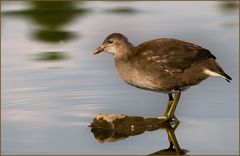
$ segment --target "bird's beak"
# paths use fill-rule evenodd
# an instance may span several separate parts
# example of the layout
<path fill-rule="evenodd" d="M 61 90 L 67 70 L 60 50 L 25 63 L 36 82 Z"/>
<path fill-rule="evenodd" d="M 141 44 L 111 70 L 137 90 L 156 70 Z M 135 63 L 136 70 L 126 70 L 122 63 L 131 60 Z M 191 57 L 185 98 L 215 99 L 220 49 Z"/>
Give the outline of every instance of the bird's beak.
<path fill-rule="evenodd" d="M 102 45 L 97 48 L 95 50 L 93 54 L 95 55 L 104 51 L 105 46 L 103 45 Z"/>

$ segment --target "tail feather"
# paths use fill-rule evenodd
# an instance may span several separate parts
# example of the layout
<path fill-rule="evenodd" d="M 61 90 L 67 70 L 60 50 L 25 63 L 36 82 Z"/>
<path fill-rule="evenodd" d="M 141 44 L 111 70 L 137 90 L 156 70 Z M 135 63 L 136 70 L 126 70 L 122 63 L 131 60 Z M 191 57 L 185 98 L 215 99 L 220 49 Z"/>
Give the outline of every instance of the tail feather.
<path fill-rule="evenodd" d="M 229 75 L 225 73 L 223 69 L 219 66 L 217 62 L 215 62 L 217 67 L 220 72 L 219 74 L 223 76 L 224 77 L 226 81 L 230 83 L 230 82 L 232 79 Z"/>
<path fill-rule="evenodd" d="M 230 82 L 232 79 L 230 76 L 225 73 L 222 75 L 224 76 L 226 81 L 230 83 Z"/>
<path fill-rule="evenodd" d="M 218 64 L 215 60 L 216 59 L 211 59 L 210 62 L 204 71 L 204 73 L 210 76 L 216 76 L 224 78 L 227 82 L 230 82 L 232 79 L 229 75 L 224 72 L 224 71 Z"/>

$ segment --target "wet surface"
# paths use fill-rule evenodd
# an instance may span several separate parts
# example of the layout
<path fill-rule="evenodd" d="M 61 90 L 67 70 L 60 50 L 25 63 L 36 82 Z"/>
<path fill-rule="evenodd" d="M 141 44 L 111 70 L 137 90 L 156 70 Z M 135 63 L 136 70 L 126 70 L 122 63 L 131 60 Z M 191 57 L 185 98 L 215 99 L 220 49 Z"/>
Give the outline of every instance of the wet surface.
<path fill-rule="evenodd" d="M 107 35 L 113 32 L 124 33 L 135 46 L 147 40 L 164 37 L 180 39 L 200 45 L 213 53 L 222 67 L 233 79 L 231 84 L 220 78 L 209 78 L 197 86 L 191 88 L 183 93 L 176 111 L 176 115 L 181 122 L 174 132 L 180 147 L 187 150 L 189 154 L 238 154 L 239 148 L 239 115 L 239 94 L 238 71 L 239 59 L 238 48 L 239 42 L 238 35 L 238 5 L 221 2 L 94 2 L 39 2 L 2 2 L 2 44 L 1 48 L 2 66 L 2 102 L 1 106 L 2 116 L 2 132 L 1 137 L 3 154 L 151 154 L 170 147 L 165 129 L 150 131 L 115 142 L 98 143 L 88 126 L 96 115 L 101 113 L 110 114 L 124 114 L 132 116 L 141 116 L 145 118 L 161 116 L 165 111 L 168 98 L 167 94 L 149 92 L 134 88 L 122 82 L 115 71 L 112 56 L 107 54 L 92 55 L 95 49 Z"/>

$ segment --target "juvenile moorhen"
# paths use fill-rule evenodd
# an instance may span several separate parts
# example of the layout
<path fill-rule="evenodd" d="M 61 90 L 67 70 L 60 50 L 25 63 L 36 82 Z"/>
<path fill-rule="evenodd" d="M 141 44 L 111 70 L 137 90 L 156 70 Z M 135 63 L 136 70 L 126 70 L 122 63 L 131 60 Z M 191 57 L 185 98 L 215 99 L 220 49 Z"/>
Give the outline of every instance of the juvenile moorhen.
<path fill-rule="evenodd" d="M 169 97 L 168 106 L 164 115 L 164 116 L 158 118 L 162 121 L 167 121 L 171 119 L 178 121 L 174 114 L 178 102 L 182 91 L 194 85 L 198 84 L 203 80 L 210 76 L 217 76 L 223 78 L 230 83 L 231 77 L 227 75 L 215 60 L 216 58 L 210 51 L 194 44 L 175 39 L 164 38 L 147 41 L 137 46 L 133 46 L 124 35 L 117 33 L 113 33 L 106 37 L 103 43 L 95 50 L 94 55 L 104 51 L 113 54 L 116 68 L 122 80 L 135 87 L 152 91 L 168 93 Z M 173 94 L 175 95 L 173 99 Z"/>

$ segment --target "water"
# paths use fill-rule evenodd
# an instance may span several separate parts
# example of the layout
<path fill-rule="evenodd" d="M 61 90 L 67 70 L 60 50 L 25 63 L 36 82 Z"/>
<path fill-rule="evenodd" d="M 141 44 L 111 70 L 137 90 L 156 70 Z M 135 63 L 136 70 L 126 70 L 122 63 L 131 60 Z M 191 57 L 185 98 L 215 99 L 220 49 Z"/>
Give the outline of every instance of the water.
<path fill-rule="evenodd" d="M 182 121 L 175 132 L 179 145 L 190 152 L 186 154 L 239 154 L 239 130 L 239 105 L 238 101 L 239 97 L 238 80 L 239 63 L 238 14 L 238 6 L 222 2 L 99 2 L 94 2 L 8 2 L 2 2 L 1 52 L 2 56 L 2 99 L 1 106 L 2 120 L 1 137 L 3 154 L 150 154 L 168 147 L 167 135 L 164 129 L 148 132 L 111 143 L 98 143 L 88 126 L 96 114 L 103 113 L 115 113 L 148 117 L 155 117 L 164 113 L 168 98 L 165 94 L 149 92 L 134 88 L 122 82 L 115 71 L 112 56 L 105 54 L 94 56 L 92 54 L 94 50 L 103 40 L 107 35 L 113 32 L 124 33 L 135 46 L 149 39 L 164 37 L 180 39 L 198 44 L 208 49 L 216 56 L 219 63 L 223 68 L 233 79 L 230 84 L 219 78 L 209 78 L 197 86 L 191 88 L 183 93 L 176 111 L 176 116 Z"/>

